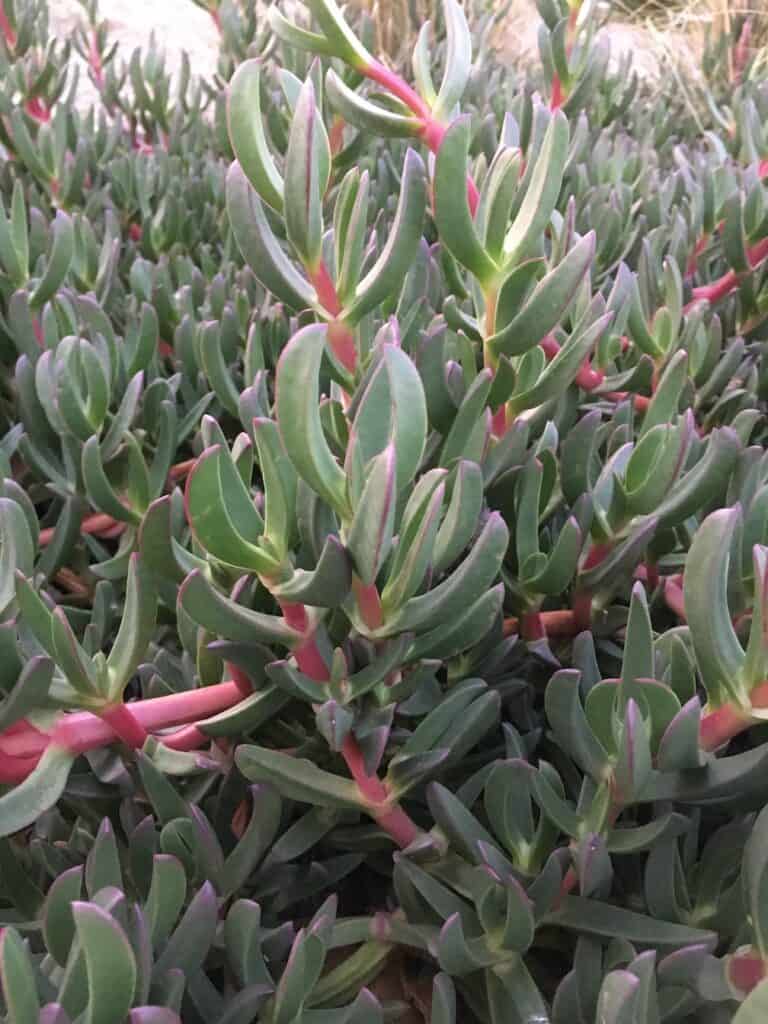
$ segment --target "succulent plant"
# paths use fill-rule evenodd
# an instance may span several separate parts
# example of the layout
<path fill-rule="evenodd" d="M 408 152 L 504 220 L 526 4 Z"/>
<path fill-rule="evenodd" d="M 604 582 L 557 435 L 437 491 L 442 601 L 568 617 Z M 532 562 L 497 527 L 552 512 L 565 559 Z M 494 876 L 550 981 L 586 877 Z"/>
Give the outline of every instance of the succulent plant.
<path fill-rule="evenodd" d="M 511 69 L 491 49 L 500 11 L 445 0 L 415 32 L 384 17 L 318 0 L 288 6 L 199 1 L 221 30 L 217 75 L 203 81 L 185 58 L 175 76 L 155 40 L 124 60 L 93 0 L 70 43 L 50 39 L 45 0 L 0 0 L 0 59 L 8 88 L 0 99 L 0 750 L 0 1011 L 8 1024 L 246 1024 L 545 1022 L 574 1024 L 753 1023 L 766 1016 L 767 933 L 768 469 L 766 454 L 768 264 L 768 79 L 740 36 L 711 40 L 700 81 L 660 95 L 608 51 L 601 9 L 585 0 L 543 0 L 536 66 Z M 97 99 L 85 112 L 76 103 L 71 48 L 85 60 Z"/>

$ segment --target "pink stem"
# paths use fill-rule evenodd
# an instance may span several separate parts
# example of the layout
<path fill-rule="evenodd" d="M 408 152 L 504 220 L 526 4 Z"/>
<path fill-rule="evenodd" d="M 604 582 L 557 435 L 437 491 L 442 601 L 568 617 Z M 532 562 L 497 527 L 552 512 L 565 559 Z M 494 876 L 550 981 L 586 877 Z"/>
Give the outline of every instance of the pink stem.
<path fill-rule="evenodd" d="M 341 304 L 332 278 L 324 262 L 320 261 L 318 268 L 309 273 L 310 279 L 317 292 L 319 300 L 323 306 L 331 315 L 336 316 L 341 312 Z"/>
<path fill-rule="evenodd" d="M 362 796 L 373 806 L 368 809 L 381 828 L 385 830 L 400 848 L 404 849 L 414 841 L 418 834 L 418 828 L 399 804 L 387 805 L 388 795 L 386 785 L 375 775 L 367 775 L 363 757 L 356 739 L 350 735 L 343 743 L 342 754 L 349 770 Z M 377 804 L 386 806 L 377 808 Z"/>
<path fill-rule="evenodd" d="M 379 84 L 398 98 L 418 117 L 426 122 L 432 119 L 431 111 L 428 105 L 411 86 L 407 83 L 396 73 L 388 68 L 377 60 L 373 60 L 363 71 L 366 76 Z"/>
<path fill-rule="evenodd" d="M 40 755 L 19 758 L 0 753 L 0 783 L 5 784 L 11 784 L 21 782 L 34 770 L 39 760 Z"/>
<path fill-rule="evenodd" d="M 572 604 L 574 623 L 578 632 L 587 630 L 591 627 L 593 594 L 589 589 L 579 589 L 574 595 Z M 611 545 L 604 543 L 594 543 L 590 549 L 581 570 L 583 572 L 593 568 L 600 564 L 611 551 Z"/>
<path fill-rule="evenodd" d="M 0 29 L 3 33 L 6 42 L 10 48 L 14 48 L 16 44 L 17 38 L 16 34 L 0 2 Z"/>
<path fill-rule="evenodd" d="M 357 361 L 357 353 L 353 331 L 342 320 L 334 319 L 328 326 L 328 341 L 337 358 L 351 373 L 355 372 Z M 332 317 L 337 318 L 343 309 L 334 283 L 325 264 L 322 260 L 315 271 L 309 270 L 309 277 L 316 291 L 321 304 Z"/>
<path fill-rule="evenodd" d="M 374 61 L 361 70 L 369 78 L 382 86 L 402 101 L 422 122 L 420 133 L 425 143 L 432 152 L 437 153 L 446 132 L 446 126 L 434 119 L 429 106 L 410 85 L 399 76 L 378 61 Z M 468 175 L 467 184 L 467 193 L 471 214 L 475 214 L 479 200 L 479 192 L 473 179 Z"/>
<path fill-rule="evenodd" d="M 674 578 L 666 578 L 664 586 L 664 598 L 666 603 L 670 610 L 676 614 L 683 622 L 687 621 L 686 617 L 684 601 L 684 594 L 682 588 Z"/>
<path fill-rule="evenodd" d="M 345 123 L 343 119 L 340 115 L 335 115 L 332 122 L 331 128 L 329 132 L 329 141 L 331 152 L 333 156 L 337 155 L 341 150 L 343 145 L 343 136 Z"/>
<path fill-rule="evenodd" d="M 562 881 L 558 895 L 553 907 L 555 910 L 559 908 L 564 898 L 571 892 L 578 882 L 578 877 L 573 867 L 569 867 Z"/>
<path fill-rule="evenodd" d="M 164 745 L 171 749 L 183 751 L 188 751 L 193 750 L 205 745 L 210 742 L 210 737 L 206 736 L 196 725 L 190 725 L 181 728 L 172 734 L 168 735 L 161 735 L 157 737 Z"/>
<path fill-rule="evenodd" d="M 98 37 L 95 28 L 91 34 L 89 62 L 94 75 L 94 79 L 99 90 L 103 90 L 104 82 L 104 78 L 101 57 L 98 46 Z"/>
<path fill-rule="evenodd" d="M 712 752 L 723 746 L 726 742 L 746 729 L 750 723 L 750 718 L 742 710 L 727 704 L 710 712 L 701 719 L 700 725 L 699 742 L 703 751 Z"/>
<path fill-rule="evenodd" d="M 386 785 L 375 774 L 371 775 L 366 772 L 363 756 L 356 739 L 350 733 L 342 745 L 342 755 L 362 797 L 369 803 L 368 812 L 402 849 L 406 847 L 417 837 L 418 828 L 398 803 L 391 804 Z M 330 680 L 330 673 L 317 648 L 314 636 L 310 634 L 302 649 L 304 653 L 314 652 L 302 665 L 299 661 L 299 651 L 292 652 L 303 672 L 321 684 Z M 304 605 L 281 603 L 281 608 L 287 624 L 302 632 L 307 628 L 308 619 Z M 367 592 L 372 588 L 358 584 Z"/>
<path fill-rule="evenodd" d="M 738 288 L 741 275 L 737 274 L 735 270 L 731 270 L 714 282 L 692 289 L 693 300 L 686 308 L 686 312 L 694 302 L 704 300 L 713 303 L 722 299 Z M 752 269 L 756 268 L 768 255 L 768 238 L 765 238 L 747 250 L 748 261 Z"/>
<path fill-rule="evenodd" d="M 713 752 L 732 738 L 749 728 L 755 721 L 747 710 L 732 703 L 726 703 L 703 716 L 700 725 L 700 745 L 704 751 Z M 753 688 L 749 695 L 751 705 L 756 709 L 768 708 L 768 680 Z"/>
<path fill-rule="evenodd" d="M 251 696 L 253 692 L 253 687 L 250 680 L 245 672 L 237 666 L 227 662 L 226 670 L 230 674 L 242 697 L 245 698 Z"/>
<path fill-rule="evenodd" d="M 139 723 L 132 710 L 123 702 L 105 709 L 100 714 L 100 718 L 110 726 L 118 737 L 132 749 L 139 749 L 143 746 L 148 734 L 145 728 Z"/>
<path fill-rule="evenodd" d="M 555 73 L 552 79 L 551 88 L 551 94 L 550 109 L 553 111 L 559 110 L 564 101 L 564 96 L 560 79 L 557 73 Z"/>
<path fill-rule="evenodd" d="M 544 611 L 538 613 L 545 636 L 572 636 L 579 632 L 574 617 L 573 609 L 563 609 L 561 610 Z M 504 636 L 510 636 L 522 632 L 524 627 L 522 620 L 515 617 L 509 617 L 504 620 L 503 628 Z"/>
<path fill-rule="evenodd" d="M 357 352 L 354 335 L 350 328 L 343 321 L 335 320 L 328 325 L 328 339 L 334 353 L 341 363 L 350 373 L 354 374 L 357 366 Z"/>
<path fill-rule="evenodd" d="M 730 983 L 741 993 L 745 996 L 749 993 L 765 978 L 767 966 L 766 962 L 758 952 L 751 950 L 749 952 L 735 953 L 729 959 L 727 965 L 727 973 Z"/>
<path fill-rule="evenodd" d="M 587 357 L 574 378 L 575 383 L 584 390 L 589 391 L 594 390 L 604 382 L 604 374 L 600 371 L 593 368 L 589 357 Z M 560 346 L 553 334 L 547 334 L 539 344 L 549 361 L 553 360 L 560 351 Z"/>
<path fill-rule="evenodd" d="M 368 585 L 363 584 L 355 575 L 353 579 L 352 589 L 362 618 L 368 628 L 375 631 L 382 625 L 383 615 L 380 597 L 375 583 Z"/>
<path fill-rule="evenodd" d="M 199 721 L 235 705 L 243 698 L 237 685 L 230 680 L 219 684 L 157 698 L 139 701 L 127 705 L 138 723 L 148 732 L 153 732 L 174 726 Z M 56 725 L 50 738 L 52 742 L 78 753 L 82 753 L 112 743 L 113 733 L 108 723 L 88 712 L 75 712 L 67 715 Z M 9 745 L 0 738 L 6 750 Z"/>
<path fill-rule="evenodd" d="M 524 613 L 520 620 L 520 634 L 525 641 L 535 641 L 540 640 L 546 637 L 547 633 L 541 613 L 538 611 Z"/>
<path fill-rule="evenodd" d="M 491 427 L 492 433 L 494 437 L 500 438 L 504 436 L 507 430 L 507 411 L 506 404 L 503 403 L 492 416 Z"/>

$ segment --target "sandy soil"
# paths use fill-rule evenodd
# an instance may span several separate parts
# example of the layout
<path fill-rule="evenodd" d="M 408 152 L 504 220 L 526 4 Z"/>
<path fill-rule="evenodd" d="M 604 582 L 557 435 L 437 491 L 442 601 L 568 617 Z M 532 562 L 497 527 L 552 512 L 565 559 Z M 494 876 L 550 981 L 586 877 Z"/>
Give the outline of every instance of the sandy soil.
<path fill-rule="evenodd" d="M 216 65 L 217 34 L 208 15 L 189 0 L 100 0 L 101 16 L 109 21 L 113 34 L 120 44 L 122 57 L 127 60 L 135 47 L 145 45 L 152 31 L 166 52 L 169 65 L 172 69 L 177 66 L 183 49 L 189 53 L 193 70 L 204 75 L 211 75 Z M 659 71 L 659 39 L 654 40 L 649 30 L 641 26 L 618 22 L 610 26 L 612 54 L 615 58 L 628 49 L 634 54 L 634 65 L 644 76 L 655 77 Z M 515 0 L 500 48 L 512 61 L 536 58 L 538 17 L 532 0 Z M 49 0 L 52 22 L 55 32 L 63 37 L 70 33 L 82 10 L 77 0 Z M 672 33 L 664 32 L 664 44 L 674 46 L 679 56 L 678 40 L 670 39 Z M 87 103 L 90 98 L 86 74 L 81 74 L 81 82 L 85 83 L 82 99 Z"/>
<path fill-rule="evenodd" d="M 217 34 L 209 16 L 189 0 L 100 0 L 101 17 L 108 21 L 113 38 L 119 40 L 121 57 L 126 61 L 137 46 L 145 46 L 153 31 L 159 45 L 166 51 L 169 67 L 177 68 L 183 49 L 189 53 L 193 72 L 208 76 L 214 72 L 217 56 Z M 49 0 L 52 29 L 58 35 L 65 38 L 82 17 L 82 6 L 75 0 Z M 81 71 L 84 101 L 90 97 L 86 75 Z"/>

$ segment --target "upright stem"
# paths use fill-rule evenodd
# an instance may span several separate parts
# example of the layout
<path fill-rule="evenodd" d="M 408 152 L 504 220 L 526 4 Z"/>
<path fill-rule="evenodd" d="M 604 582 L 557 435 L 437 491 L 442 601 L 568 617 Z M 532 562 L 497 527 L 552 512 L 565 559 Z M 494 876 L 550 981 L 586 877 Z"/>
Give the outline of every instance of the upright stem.
<path fill-rule="evenodd" d="M 588 630 L 591 625 L 593 596 L 591 591 L 585 588 L 579 588 L 575 594 L 572 603 L 574 623 L 578 632 Z M 611 550 L 611 546 L 606 543 L 594 543 L 589 550 L 581 571 L 586 571 L 595 567 L 601 563 Z"/>
<path fill-rule="evenodd" d="M 730 270 L 720 278 L 709 284 L 700 286 L 692 290 L 693 301 L 686 308 L 686 312 L 695 302 L 703 300 L 713 303 L 722 299 L 738 288 L 742 275 L 738 274 L 734 270 Z M 747 254 L 748 261 L 752 269 L 756 268 L 768 255 L 768 237 L 748 249 Z"/>
<path fill-rule="evenodd" d="M 379 594 L 375 583 L 368 585 L 363 584 L 358 577 L 354 575 L 352 587 L 359 611 L 368 629 L 375 630 L 381 626 L 383 621 L 383 613 Z"/>
<path fill-rule="evenodd" d="M 401 848 L 405 848 L 413 842 L 418 834 L 418 828 L 398 804 L 388 804 L 389 796 L 385 785 L 377 776 L 367 774 L 362 753 L 356 739 L 351 735 L 343 742 L 342 753 L 349 770 L 361 794 L 371 805 L 370 812 L 377 822 Z"/>
<path fill-rule="evenodd" d="M 357 363 L 357 353 L 353 331 L 346 323 L 338 318 L 342 310 L 342 305 L 329 271 L 322 260 L 315 270 L 309 269 L 309 276 L 323 307 L 333 318 L 328 327 L 328 341 L 336 356 L 349 372 L 354 374 Z"/>
<path fill-rule="evenodd" d="M 715 751 L 729 740 L 747 729 L 758 721 L 750 713 L 748 708 L 729 702 L 709 712 L 702 717 L 700 725 L 700 745 L 703 750 L 710 752 Z M 748 695 L 752 708 L 763 710 L 768 706 L 768 680 L 754 687 Z"/>
<path fill-rule="evenodd" d="M 95 82 L 99 91 L 102 91 L 104 86 L 104 77 L 101 56 L 99 50 L 97 33 L 94 27 L 91 32 L 90 42 L 89 61 L 91 69 L 93 73 Z"/>
<path fill-rule="evenodd" d="M 0 3 L 0 30 L 3 34 L 7 44 L 11 49 L 15 48 L 17 37 L 15 32 L 3 8 L 2 3 Z"/>
<path fill-rule="evenodd" d="M 360 70 L 365 76 L 381 85 L 404 103 L 422 123 L 420 131 L 421 138 L 432 152 L 437 153 L 447 130 L 445 125 L 433 117 L 430 107 L 413 88 L 398 75 L 376 60 Z M 467 196 L 472 216 L 476 212 L 479 199 L 479 192 L 472 176 L 467 177 Z"/>
<path fill-rule="evenodd" d="M 419 829 L 397 802 L 391 800 L 385 783 L 375 774 L 369 774 L 365 768 L 364 759 L 356 738 L 350 733 L 343 743 L 341 752 L 350 773 L 361 795 L 368 805 L 367 811 L 401 848 L 407 847 L 417 836 Z M 328 667 L 320 655 L 313 632 L 306 636 L 302 649 L 293 653 L 303 672 L 320 684 L 328 683 L 330 676 Z M 304 605 L 281 603 L 283 614 L 288 624 L 304 632 L 308 627 L 308 619 Z M 356 595 L 362 593 L 364 602 L 371 600 L 372 591 L 375 595 L 380 615 L 380 604 L 375 585 L 366 587 L 355 578 L 352 585 L 358 584 Z M 303 665 L 298 661 L 301 650 Z M 369 605 L 364 606 L 370 611 Z"/>
<path fill-rule="evenodd" d="M 367 77 L 376 82 L 399 99 L 419 118 L 429 122 L 432 118 L 431 110 L 428 105 L 411 86 L 407 83 L 395 72 L 391 70 L 377 60 L 374 60 L 362 70 Z"/>

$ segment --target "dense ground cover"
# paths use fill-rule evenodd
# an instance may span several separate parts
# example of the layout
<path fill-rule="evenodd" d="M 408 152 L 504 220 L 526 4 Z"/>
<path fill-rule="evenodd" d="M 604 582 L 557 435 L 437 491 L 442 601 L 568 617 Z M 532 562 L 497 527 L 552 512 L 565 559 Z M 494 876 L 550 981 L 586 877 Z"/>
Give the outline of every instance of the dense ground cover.
<path fill-rule="evenodd" d="M 496 18 L 449 0 L 396 61 L 377 59 L 374 21 L 316 0 L 301 9 L 206 3 L 222 39 L 217 78 L 203 82 L 187 63 L 172 80 L 156 47 L 122 62 L 92 1 L 73 40 L 50 42 L 45 0 L 0 0 L 0 361 L 0 992 L 9 1024 L 418 1022 L 641 1024 L 766 1020 L 768 945 L 768 467 L 765 449 L 768 384 L 768 83 L 746 49 L 742 24 L 706 50 L 702 87 L 675 77 L 654 92 L 611 58 L 593 6 L 540 0 L 539 65 L 526 73 L 500 64 L 489 49 Z M 85 114 L 75 104 L 70 48 L 84 56 L 99 101 Z"/>

